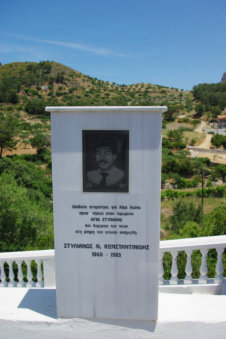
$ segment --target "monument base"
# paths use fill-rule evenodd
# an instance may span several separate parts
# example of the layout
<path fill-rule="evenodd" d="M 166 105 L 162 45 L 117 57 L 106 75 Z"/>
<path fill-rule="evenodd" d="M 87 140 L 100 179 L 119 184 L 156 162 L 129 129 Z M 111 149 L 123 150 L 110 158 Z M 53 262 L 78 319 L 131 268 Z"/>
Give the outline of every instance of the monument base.
<path fill-rule="evenodd" d="M 226 300 L 225 296 L 213 295 L 183 295 L 160 293 L 159 300 L 159 319 L 157 322 L 116 320 L 101 320 L 71 319 L 65 320 L 56 318 L 56 293 L 55 289 L 37 289 L 15 288 L 0 288 L 0 326 L 1 330 L 0 339 L 30 339 L 31 337 L 35 339 L 50 339 L 48 338 L 60 339 L 64 338 L 71 339 L 82 339 L 86 338 L 93 339 L 127 339 L 136 338 L 145 339 L 156 338 L 160 339 L 171 338 L 177 339 L 204 338 L 209 339 L 215 338 L 224 339 L 226 331 Z"/>

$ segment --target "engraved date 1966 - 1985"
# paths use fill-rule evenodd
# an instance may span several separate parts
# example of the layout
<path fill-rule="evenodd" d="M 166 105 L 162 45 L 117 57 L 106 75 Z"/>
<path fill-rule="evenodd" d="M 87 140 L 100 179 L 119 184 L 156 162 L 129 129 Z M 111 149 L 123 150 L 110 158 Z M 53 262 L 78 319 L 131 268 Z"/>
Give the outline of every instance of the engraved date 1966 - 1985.
<path fill-rule="evenodd" d="M 95 257 L 102 257 L 104 256 L 103 253 L 104 252 L 92 252 L 92 256 Z M 121 253 L 119 252 L 114 252 L 110 253 L 111 258 L 112 257 L 119 258 L 121 257 Z"/>

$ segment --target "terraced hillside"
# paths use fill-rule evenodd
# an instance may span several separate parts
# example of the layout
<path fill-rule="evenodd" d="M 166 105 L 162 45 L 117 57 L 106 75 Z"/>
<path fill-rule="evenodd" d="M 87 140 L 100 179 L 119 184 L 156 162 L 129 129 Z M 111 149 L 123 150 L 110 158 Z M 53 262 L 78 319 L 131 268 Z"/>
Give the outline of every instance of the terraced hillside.
<path fill-rule="evenodd" d="M 58 63 L 46 61 L 38 63 L 13 63 L 0 66 L 0 102 L 17 104 L 21 104 L 19 108 L 24 108 L 28 101 L 35 99 L 41 100 L 47 104 L 56 105 L 113 105 L 173 105 L 176 111 L 182 112 L 186 109 L 186 105 L 191 102 L 192 96 L 190 92 L 186 92 L 173 88 L 169 88 L 161 86 L 143 83 L 128 85 L 118 85 L 114 83 L 106 82 L 91 77 Z"/>

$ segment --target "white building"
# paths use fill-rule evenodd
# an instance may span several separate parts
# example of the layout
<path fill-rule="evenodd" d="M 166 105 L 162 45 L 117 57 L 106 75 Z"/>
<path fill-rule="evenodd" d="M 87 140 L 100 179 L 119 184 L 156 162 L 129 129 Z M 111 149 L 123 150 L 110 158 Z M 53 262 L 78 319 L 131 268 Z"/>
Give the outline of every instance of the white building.
<path fill-rule="evenodd" d="M 217 124 L 219 129 L 226 129 L 226 115 L 220 115 L 218 116 L 218 120 Z"/>

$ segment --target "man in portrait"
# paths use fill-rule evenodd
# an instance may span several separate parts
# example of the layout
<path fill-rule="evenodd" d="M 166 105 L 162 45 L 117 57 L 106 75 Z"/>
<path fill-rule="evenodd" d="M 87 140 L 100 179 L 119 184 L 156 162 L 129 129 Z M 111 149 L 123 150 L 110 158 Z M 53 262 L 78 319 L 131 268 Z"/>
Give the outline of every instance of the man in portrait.
<path fill-rule="evenodd" d="M 119 159 L 119 155 L 122 151 L 122 140 L 118 137 L 117 139 L 117 134 L 103 132 L 96 136 L 96 140 L 93 140 L 92 151 L 94 153 L 89 156 L 93 159 L 93 166 L 89 166 L 96 168 L 88 170 L 85 174 L 85 191 L 98 191 L 102 192 L 113 191 L 125 191 L 128 189 L 126 181 L 126 175 L 124 166 L 123 161 Z M 121 153 L 121 159 L 123 157 Z M 125 164 L 125 158 L 124 161 Z"/>

